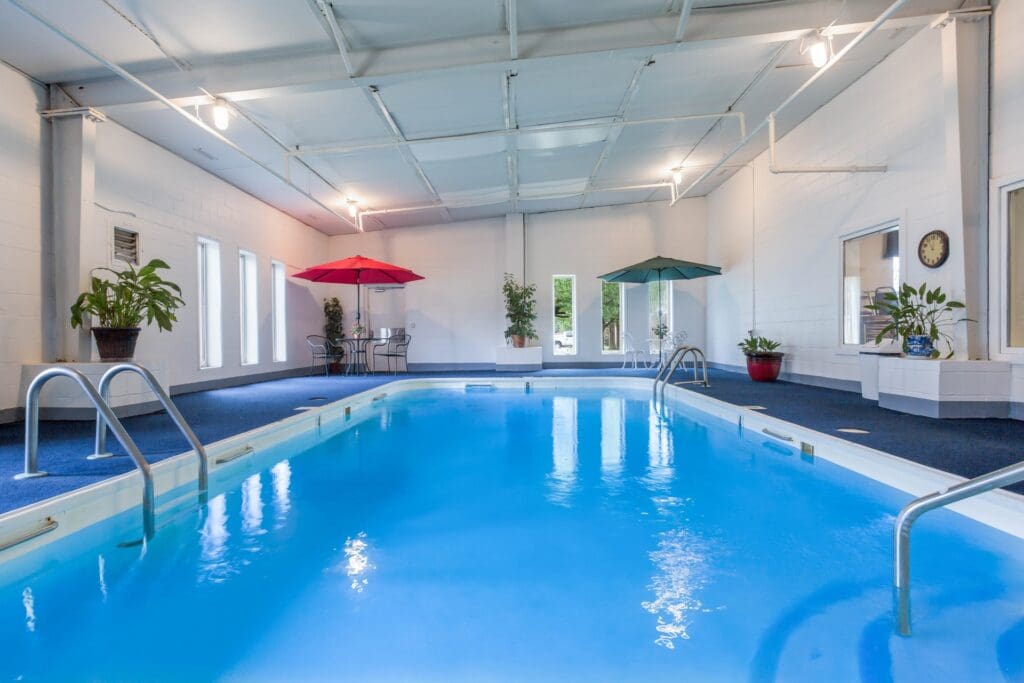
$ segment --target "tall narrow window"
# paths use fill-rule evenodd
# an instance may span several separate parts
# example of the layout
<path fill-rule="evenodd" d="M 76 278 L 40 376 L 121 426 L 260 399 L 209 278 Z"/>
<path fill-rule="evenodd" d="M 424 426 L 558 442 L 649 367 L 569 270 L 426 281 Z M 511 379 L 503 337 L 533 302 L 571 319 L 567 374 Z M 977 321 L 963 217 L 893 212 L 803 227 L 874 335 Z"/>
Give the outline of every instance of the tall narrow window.
<path fill-rule="evenodd" d="M 672 281 L 648 282 L 648 312 L 649 322 L 648 327 L 651 353 L 659 353 L 670 344 L 673 327 L 672 304 Z"/>
<path fill-rule="evenodd" d="M 273 361 L 282 362 L 287 360 L 287 333 L 286 282 L 285 265 L 277 261 L 271 261 L 272 291 L 273 321 Z"/>
<path fill-rule="evenodd" d="M 1024 187 L 1007 192 L 1008 258 L 1008 326 L 1008 346 L 1013 347 L 1024 347 Z"/>
<path fill-rule="evenodd" d="M 239 254 L 240 318 L 241 360 L 242 365 L 256 364 L 259 360 L 258 340 L 259 334 L 258 325 L 257 292 L 258 285 L 257 260 L 255 254 L 241 250 Z"/>
<path fill-rule="evenodd" d="M 553 279 L 553 351 L 554 355 L 576 355 L 576 306 L 575 275 L 556 275 Z"/>
<path fill-rule="evenodd" d="M 870 304 L 881 302 L 886 292 L 891 292 L 899 287 L 899 235 L 898 226 L 890 226 L 865 234 L 861 234 L 843 241 L 843 343 L 859 345 L 873 341 L 881 330 L 890 322 L 891 318 L 866 308 Z"/>
<path fill-rule="evenodd" d="M 602 282 L 602 353 L 622 353 L 622 336 L 624 329 L 624 308 L 623 283 Z"/>
<path fill-rule="evenodd" d="M 201 368 L 215 368 L 222 366 L 221 315 L 221 276 L 219 242 L 200 237 L 197 243 L 198 257 L 199 323 L 199 359 Z"/>

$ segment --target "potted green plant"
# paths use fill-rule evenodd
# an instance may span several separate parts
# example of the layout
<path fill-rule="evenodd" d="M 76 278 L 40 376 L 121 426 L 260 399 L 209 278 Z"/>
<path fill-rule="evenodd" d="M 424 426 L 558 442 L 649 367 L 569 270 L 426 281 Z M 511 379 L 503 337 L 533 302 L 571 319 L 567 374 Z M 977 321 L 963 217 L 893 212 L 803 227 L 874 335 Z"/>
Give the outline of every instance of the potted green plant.
<path fill-rule="evenodd" d="M 106 267 L 93 269 L 89 291 L 81 293 L 71 308 L 73 329 L 84 326 L 86 314 L 93 316 L 98 324 L 90 327 L 102 361 L 132 360 L 143 319 L 148 324 L 155 323 L 160 331 L 170 331 L 176 319 L 175 311 L 185 303 L 180 297 L 181 290 L 177 284 L 164 280 L 157 271 L 169 269 L 168 264 L 158 258 L 137 269 L 130 265 L 120 272 Z M 113 275 L 113 279 L 102 279 L 94 274 L 102 270 Z"/>
<path fill-rule="evenodd" d="M 916 288 L 904 283 L 897 292 L 886 292 L 881 301 L 864 306 L 869 310 L 892 317 L 892 321 L 880 331 L 875 340 L 876 345 L 887 337 L 896 337 L 901 343 L 903 352 L 910 358 L 938 358 L 941 354 L 934 344 L 941 341 L 946 344 L 948 350 L 947 359 L 953 356 L 952 336 L 946 331 L 951 325 L 969 320 L 957 317 L 957 313 L 966 308 L 962 302 L 949 299 L 939 286 L 929 290 L 925 282 Z"/>
<path fill-rule="evenodd" d="M 756 336 L 753 331 L 749 329 L 747 338 L 740 342 L 738 346 L 743 352 L 746 358 L 746 363 L 749 377 L 754 381 L 769 382 L 774 381 L 778 378 L 784 353 L 777 351 L 781 343 L 762 336 Z"/>
<path fill-rule="evenodd" d="M 336 342 L 345 338 L 344 325 L 344 313 L 342 305 L 337 297 L 332 297 L 323 299 L 324 327 L 323 325 L 324 336 L 333 344 L 340 346 Z M 340 371 L 340 360 L 332 360 L 330 371 L 335 372 Z M 341 355 L 342 351 L 339 347 L 337 353 Z"/>
<path fill-rule="evenodd" d="M 510 323 L 505 332 L 505 338 L 511 340 L 513 347 L 520 348 L 525 347 L 527 338 L 536 338 L 537 334 L 533 326 L 537 317 L 536 310 L 536 289 L 534 285 L 528 285 L 519 283 L 512 274 L 506 273 L 502 289 L 505 303 L 506 317 Z"/>

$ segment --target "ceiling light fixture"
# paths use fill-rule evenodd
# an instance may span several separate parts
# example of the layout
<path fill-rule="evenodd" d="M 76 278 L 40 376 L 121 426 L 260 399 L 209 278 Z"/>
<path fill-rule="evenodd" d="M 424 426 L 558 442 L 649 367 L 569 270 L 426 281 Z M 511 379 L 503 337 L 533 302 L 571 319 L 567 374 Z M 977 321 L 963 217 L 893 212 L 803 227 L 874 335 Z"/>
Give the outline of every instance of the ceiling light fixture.
<path fill-rule="evenodd" d="M 825 34 L 825 29 L 819 29 L 813 38 L 804 42 L 799 53 L 808 55 L 814 68 L 821 68 L 827 64 L 831 59 L 833 55 L 832 44 L 832 34 Z"/>
<path fill-rule="evenodd" d="M 216 128 L 222 131 L 227 130 L 229 126 L 231 117 L 233 113 L 225 99 L 219 97 L 214 100 L 213 107 L 213 121 Z"/>
<path fill-rule="evenodd" d="M 681 167 L 677 167 L 672 170 L 672 178 L 673 182 L 677 185 L 681 184 L 683 177 L 683 170 Z"/>
<path fill-rule="evenodd" d="M 357 217 L 359 213 L 358 200 L 350 198 L 346 200 L 350 217 L 355 218 Z"/>

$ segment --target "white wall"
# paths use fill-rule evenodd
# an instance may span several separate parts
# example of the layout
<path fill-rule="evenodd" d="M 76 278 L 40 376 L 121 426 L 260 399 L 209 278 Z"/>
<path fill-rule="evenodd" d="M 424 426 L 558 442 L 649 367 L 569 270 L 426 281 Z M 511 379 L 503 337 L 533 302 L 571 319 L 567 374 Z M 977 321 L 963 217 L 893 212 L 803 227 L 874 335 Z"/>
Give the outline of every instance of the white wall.
<path fill-rule="evenodd" d="M 995 6 L 992 22 L 991 82 L 992 86 L 991 107 L 991 184 L 994 190 L 1000 185 L 1024 180 L 1024 66 L 1024 42 L 1020 38 L 1024 23 L 1024 4 L 1018 0 L 1000 0 Z M 1024 420 L 1024 352 L 1012 359 L 1015 363 L 1012 400 L 1018 404 L 1018 417 Z M 991 235 L 1004 229 L 997 201 L 990 207 Z M 1006 310 L 1000 305 L 992 309 L 992 335 L 994 340 L 998 339 L 1000 317 L 1006 315 Z M 1007 256 L 998 250 L 994 255 L 997 264 Z"/>
<path fill-rule="evenodd" d="M 959 299 L 964 293 L 964 274 L 955 257 L 937 271 L 924 268 L 915 256 L 919 239 L 928 231 L 948 225 L 945 178 L 943 83 L 939 31 L 925 29 L 849 88 L 784 137 L 777 146 L 779 165 L 888 164 L 886 174 L 770 174 L 767 153 L 708 196 L 709 260 L 724 267 L 729 276 L 708 281 L 708 346 L 711 360 L 737 366 L 743 361 L 736 344 L 749 329 L 780 340 L 787 354 L 783 371 L 832 379 L 860 381 L 856 351 L 842 348 L 841 237 L 853 232 L 898 219 L 901 226 L 901 273 L 903 281 L 940 285 Z M 950 229 L 951 254 L 963 253 L 959 237 Z"/>
<path fill-rule="evenodd" d="M 668 208 L 667 202 L 558 212 L 528 216 L 526 222 L 527 280 L 537 285 L 539 318 L 536 326 L 545 346 L 544 361 L 576 364 L 621 363 L 622 357 L 600 353 L 600 274 L 659 254 L 704 262 L 706 233 L 704 200 L 695 198 Z M 521 230 L 515 220 L 491 219 L 450 224 L 392 229 L 331 238 L 331 258 L 342 258 L 358 254 L 408 267 L 427 278 L 410 284 L 404 291 L 405 325 L 413 338 L 408 357 L 412 364 L 489 366 L 494 363 L 496 347 L 504 345 L 505 323 L 501 284 L 505 270 L 520 276 L 522 257 L 509 251 L 521 248 L 521 242 L 506 238 L 506 230 Z M 553 356 L 551 345 L 551 277 L 556 274 L 576 274 L 577 284 L 578 353 L 574 356 Z M 696 344 L 704 343 L 704 282 L 675 283 L 675 318 Z M 627 292 L 627 327 L 640 341 L 650 336 L 644 310 L 635 303 L 640 287 L 626 286 L 636 290 Z M 332 292 L 344 301 L 347 330 L 354 326 L 355 288 L 339 285 Z M 368 320 L 372 327 L 397 325 L 393 310 L 384 315 L 370 310 Z M 364 300 L 376 301 L 371 293 Z"/>
<path fill-rule="evenodd" d="M 164 365 L 171 387 L 305 367 L 310 359 L 304 336 L 322 330 L 321 293 L 326 287 L 289 279 L 287 303 L 290 335 L 287 362 L 272 363 L 270 259 L 286 262 L 289 274 L 325 258 L 329 238 L 112 122 L 98 124 L 96 148 L 96 202 L 121 214 L 96 207 L 83 233 L 83 252 L 92 267 L 111 265 L 112 232 L 115 225 L 139 231 L 144 261 L 159 256 L 173 267 L 167 277 L 182 286 L 186 303 L 172 332 L 159 334 L 154 327 L 143 329 L 136 356 L 139 362 Z M 49 126 L 37 113 L 48 106 L 47 90 L 8 68 L 0 65 L 0 242 L 5 265 L 0 271 L 0 420 L 14 419 L 20 401 L 21 364 L 55 361 L 54 297 L 52 280 L 53 246 L 49 241 L 51 144 Z M 224 360 L 222 368 L 199 370 L 196 236 L 214 237 L 222 244 Z M 241 367 L 238 313 L 238 248 L 248 249 L 259 256 L 260 363 Z"/>
<path fill-rule="evenodd" d="M 529 216 L 527 222 L 527 278 L 538 286 L 538 319 L 536 328 L 544 342 L 544 362 L 583 363 L 621 361 L 621 355 L 603 354 L 601 350 L 601 282 L 597 276 L 658 255 L 707 264 L 706 238 L 707 234 L 705 203 L 703 199 L 684 200 L 671 208 L 667 202 L 556 212 Z M 553 275 L 575 274 L 577 305 L 576 356 L 554 355 L 552 346 L 553 310 L 552 281 Z M 689 343 L 703 348 L 705 341 L 705 280 L 664 282 L 673 289 L 673 332 L 686 330 Z M 648 320 L 646 285 L 625 285 L 626 311 L 626 331 L 632 334 L 638 347 L 646 347 L 647 339 L 653 337 Z"/>
<path fill-rule="evenodd" d="M 272 363 L 272 340 L 270 260 L 285 262 L 288 275 L 323 260 L 329 238 L 169 152 L 110 121 L 99 126 L 97 136 L 96 202 L 114 211 L 135 213 L 135 217 L 96 207 L 93 225 L 102 238 L 111 239 L 114 225 L 139 231 L 143 261 L 159 257 L 172 265 L 168 278 L 181 285 L 186 305 L 178 314 L 179 320 L 172 333 L 159 333 L 155 327 L 143 328 L 136 358 L 142 363 L 161 360 L 168 365 L 170 385 L 175 386 L 216 379 L 258 374 L 308 365 L 310 355 L 303 337 L 322 330 L 321 293 L 325 287 L 290 278 L 287 283 L 288 361 Z M 198 236 L 219 240 L 222 272 L 223 367 L 199 369 L 196 241 Z M 258 304 L 260 319 L 259 364 L 241 366 L 239 312 L 238 249 L 254 252 L 259 260 Z"/>
<path fill-rule="evenodd" d="M 38 360 L 43 352 L 43 331 L 44 309 L 52 310 L 52 289 L 44 295 L 44 264 L 52 258 L 52 246 L 44 239 L 47 205 L 44 199 L 48 190 L 48 159 L 49 129 L 38 113 L 47 103 L 46 90 L 5 66 L 0 65 L 0 157 L 0 250 L 3 266 L 0 270 L 0 418 L 17 405 L 22 363 Z"/>

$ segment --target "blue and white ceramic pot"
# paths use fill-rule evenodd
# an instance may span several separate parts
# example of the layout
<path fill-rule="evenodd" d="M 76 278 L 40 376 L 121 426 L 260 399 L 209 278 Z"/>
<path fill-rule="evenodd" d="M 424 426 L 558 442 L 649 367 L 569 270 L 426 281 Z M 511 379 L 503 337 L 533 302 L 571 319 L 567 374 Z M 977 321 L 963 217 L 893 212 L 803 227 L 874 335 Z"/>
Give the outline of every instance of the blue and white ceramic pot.
<path fill-rule="evenodd" d="M 934 349 L 930 335 L 911 335 L 906 338 L 906 350 L 907 356 L 914 358 L 929 358 L 932 356 Z"/>

